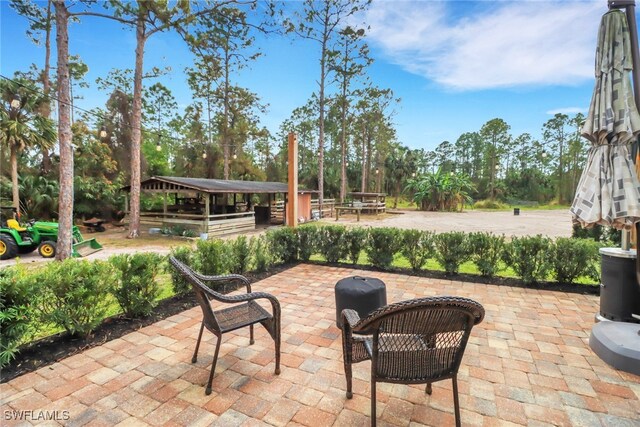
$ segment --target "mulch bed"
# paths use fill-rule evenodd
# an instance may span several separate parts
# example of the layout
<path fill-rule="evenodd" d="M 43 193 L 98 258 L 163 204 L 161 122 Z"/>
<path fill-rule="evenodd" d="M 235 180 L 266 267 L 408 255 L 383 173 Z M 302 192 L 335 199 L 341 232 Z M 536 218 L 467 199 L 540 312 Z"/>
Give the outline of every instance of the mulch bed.
<path fill-rule="evenodd" d="M 161 301 L 155 310 L 153 315 L 142 319 L 131 319 L 125 318 L 121 315 L 105 319 L 89 338 L 72 337 L 65 333 L 55 335 L 30 343 L 23 348 L 17 356 L 7 367 L 3 368 L 0 377 L 0 384 L 22 375 L 54 363 L 60 360 L 117 338 L 166 318 L 182 312 L 197 305 L 195 297 L 190 294 L 185 296 L 175 296 Z M 594 295 L 599 295 L 600 286 L 562 284 L 554 282 L 543 282 L 536 285 L 525 286 L 519 279 L 498 277 L 492 278 L 487 278 L 476 275 L 462 274 L 450 275 L 437 271 L 422 270 L 417 272 L 404 268 L 392 268 L 386 272 L 422 277 L 525 288 Z M 253 283 L 298 265 L 294 263 L 271 268 L 269 272 L 261 273 L 249 273 L 245 276 Z M 309 261 L 310 264 L 355 269 L 376 272 L 384 271 L 376 267 L 363 265 L 355 265 L 342 263 L 332 264 L 316 261 Z"/>

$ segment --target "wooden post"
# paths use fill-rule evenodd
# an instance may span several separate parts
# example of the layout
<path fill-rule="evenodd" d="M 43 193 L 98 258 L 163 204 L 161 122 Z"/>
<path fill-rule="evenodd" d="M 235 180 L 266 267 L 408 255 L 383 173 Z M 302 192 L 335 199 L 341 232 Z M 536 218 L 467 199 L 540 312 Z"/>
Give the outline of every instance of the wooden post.
<path fill-rule="evenodd" d="M 298 148 L 297 137 L 295 133 L 291 132 L 288 136 L 288 190 L 287 219 L 286 224 L 291 227 L 297 227 L 298 196 Z"/>
<path fill-rule="evenodd" d="M 208 193 L 207 192 L 205 199 L 205 215 L 204 222 L 203 233 L 208 233 L 209 226 L 210 206 L 210 197 Z"/>
<path fill-rule="evenodd" d="M 164 194 L 163 203 L 163 215 L 166 219 L 167 213 L 167 200 L 168 194 L 165 190 Z"/>

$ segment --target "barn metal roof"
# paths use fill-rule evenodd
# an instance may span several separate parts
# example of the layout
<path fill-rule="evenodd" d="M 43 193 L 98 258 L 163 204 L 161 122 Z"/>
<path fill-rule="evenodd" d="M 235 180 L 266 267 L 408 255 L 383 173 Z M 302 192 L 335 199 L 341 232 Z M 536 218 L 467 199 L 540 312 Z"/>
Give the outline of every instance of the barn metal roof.
<path fill-rule="evenodd" d="M 164 176 L 152 177 L 141 182 L 141 189 L 151 191 L 195 191 L 214 194 L 225 193 L 287 193 L 288 187 L 287 183 L 231 180 L 174 177 Z M 130 191 L 130 185 L 122 188 L 123 191 Z"/>

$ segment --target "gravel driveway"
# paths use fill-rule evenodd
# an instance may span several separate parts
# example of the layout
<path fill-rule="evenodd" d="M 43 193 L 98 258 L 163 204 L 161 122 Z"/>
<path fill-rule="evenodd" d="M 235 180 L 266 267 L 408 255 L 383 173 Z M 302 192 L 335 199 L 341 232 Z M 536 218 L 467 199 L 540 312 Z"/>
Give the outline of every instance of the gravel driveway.
<path fill-rule="evenodd" d="M 512 211 L 480 211 L 446 212 L 399 211 L 378 216 L 372 215 L 361 215 L 361 220 L 357 223 L 355 215 L 341 215 L 339 221 L 335 222 L 335 218 L 327 218 L 322 221 L 335 224 L 386 227 L 394 227 L 406 229 L 416 229 L 434 231 L 438 233 L 450 231 L 462 231 L 466 232 L 483 231 L 510 236 L 520 236 L 541 234 L 550 237 L 570 237 L 572 229 L 571 215 L 567 208 L 557 210 L 521 210 L 519 215 L 514 215 Z"/>

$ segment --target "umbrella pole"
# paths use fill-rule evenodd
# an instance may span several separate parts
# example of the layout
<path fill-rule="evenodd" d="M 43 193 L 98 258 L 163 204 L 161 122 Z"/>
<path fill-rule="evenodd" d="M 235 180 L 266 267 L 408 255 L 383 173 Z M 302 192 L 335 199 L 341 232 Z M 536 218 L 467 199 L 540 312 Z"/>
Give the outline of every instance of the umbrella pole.
<path fill-rule="evenodd" d="M 640 52 L 638 44 L 638 35 L 636 18 L 635 13 L 635 0 L 608 0 L 608 5 L 609 9 L 625 9 L 629 31 L 633 66 L 632 73 L 634 96 L 636 107 L 640 109 Z M 623 230 L 621 246 L 623 250 L 629 250 L 630 246 L 630 232 Z M 640 235 L 635 231 L 636 249 L 640 248 Z M 640 257 L 638 257 L 637 271 L 640 279 Z"/>

